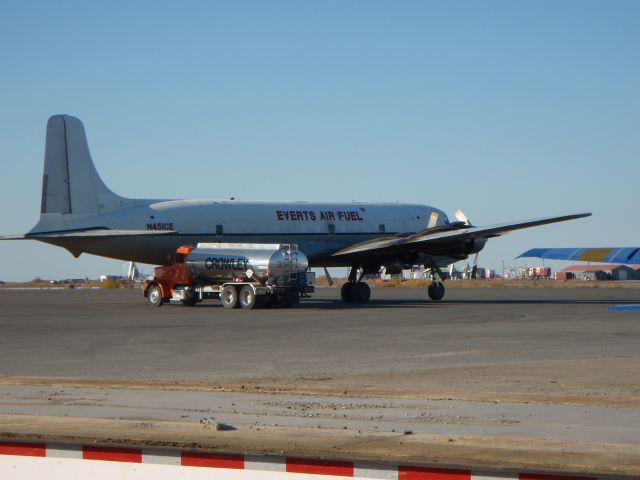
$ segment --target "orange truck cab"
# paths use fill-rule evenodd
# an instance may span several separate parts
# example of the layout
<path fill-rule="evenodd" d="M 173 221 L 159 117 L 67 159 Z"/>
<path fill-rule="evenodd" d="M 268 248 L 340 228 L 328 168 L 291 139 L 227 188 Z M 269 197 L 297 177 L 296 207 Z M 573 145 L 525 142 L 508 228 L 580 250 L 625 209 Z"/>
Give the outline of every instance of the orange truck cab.
<path fill-rule="evenodd" d="M 147 297 L 152 304 L 168 302 L 171 298 L 175 296 L 176 290 L 187 291 L 194 287 L 196 283 L 187 270 L 185 260 L 187 256 L 195 247 L 193 246 L 182 246 L 177 249 L 173 259 L 173 263 L 155 268 L 153 280 L 146 280 L 144 284 L 144 296 Z M 194 305 L 199 301 L 194 291 L 194 295 L 185 294 L 181 301 L 184 305 Z"/>

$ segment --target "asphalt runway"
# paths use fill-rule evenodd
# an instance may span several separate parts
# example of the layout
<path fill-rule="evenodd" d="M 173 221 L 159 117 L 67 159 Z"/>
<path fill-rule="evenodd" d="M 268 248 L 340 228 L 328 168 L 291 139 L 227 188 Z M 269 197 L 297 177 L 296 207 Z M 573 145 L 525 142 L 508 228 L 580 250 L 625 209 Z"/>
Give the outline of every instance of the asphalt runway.
<path fill-rule="evenodd" d="M 431 462 L 440 459 L 450 464 L 525 465 L 573 471 L 638 472 L 640 415 L 640 312 L 609 311 L 608 306 L 639 303 L 640 288 L 527 289 L 511 288 L 449 289 L 445 302 L 427 302 L 424 290 L 374 288 L 373 301 L 365 306 L 342 305 L 337 289 L 322 289 L 296 309 L 224 310 L 216 301 L 188 308 L 178 304 L 157 308 L 146 305 L 141 290 L 0 290 L 0 437 L 65 439 L 79 431 L 77 441 L 145 441 L 164 445 L 171 431 L 180 445 L 214 441 L 200 420 L 204 416 L 237 428 L 238 442 L 231 449 L 298 455 L 354 455 L 354 448 L 371 459 L 371 438 L 383 446 L 385 458 Z"/>
<path fill-rule="evenodd" d="M 313 393 L 344 393 L 486 400 L 556 402 L 611 406 L 640 406 L 640 312 L 611 312 L 609 305 L 640 303 L 640 290 L 600 288 L 562 289 L 533 288 L 449 289 L 445 301 L 438 303 L 425 301 L 425 291 L 417 289 L 374 288 L 370 305 L 345 307 L 338 299 L 338 289 L 321 289 L 297 308 L 243 311 L 223 309 L 216 301 L 195 306 L 167 305 L 157 308 L 146 305 L 140 290 L 0 290 L 0 379 L 26 376 L 43 378 L 64 377 L 86 382 L 136 382 L 184 384 L 191 388 L 272 389 Z"/>

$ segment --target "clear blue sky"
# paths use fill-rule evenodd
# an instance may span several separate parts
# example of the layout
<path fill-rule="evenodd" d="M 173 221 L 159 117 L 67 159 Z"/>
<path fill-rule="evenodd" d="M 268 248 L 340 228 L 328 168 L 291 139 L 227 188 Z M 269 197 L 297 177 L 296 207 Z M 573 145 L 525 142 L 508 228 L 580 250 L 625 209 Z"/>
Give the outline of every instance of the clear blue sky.
<path fill-rule="evenodd" d="M 593 211 L 591 219 L 521 231 L 489 242 L 479 263 L 498 267 L 528 248 L 539 246 L 623 246 L 640 244 L 637 189 L 640 167 L 640 6 L 639 1 L 386 1 L 160 2 L 4 1 L 0 5 L 0 190 L 1 234 L 24 233 L 36 222 L 39 211 L 45 125 L 50 114 L 69 113 L 84 121 L 94 162 L 106 183 L 119 194 L 133 197 L 322 200 L 347 200 L 416 202 L 438 206 L 451 214 L 460 206 L 476 225 L 580 211 Z M 83 255 L 78 261 L 62 249 L 33 242 L 1 242 L 0 280 L 90 276 L 121 272 L 121 262 Z"/>

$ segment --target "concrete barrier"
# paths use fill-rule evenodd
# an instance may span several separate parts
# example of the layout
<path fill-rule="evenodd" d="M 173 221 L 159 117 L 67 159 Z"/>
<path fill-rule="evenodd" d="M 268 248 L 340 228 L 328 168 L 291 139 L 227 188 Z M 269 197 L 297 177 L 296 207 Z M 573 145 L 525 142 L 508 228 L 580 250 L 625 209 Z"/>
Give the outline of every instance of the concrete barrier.
<path fill-rule="evenodd" d="M 74 445 L 0 441 L 0 479 L 22 479 L 45 478 L 49 480 L 66 479 L 86 479 L 97 480 L 118 478 L 137 479 L 199 479 L 234 480 L 314 480 L 319 475 L 328 480 L 342 480 L 346 477 L 385 480 L 596 480 L 625 477 L 571 475 L 549 472 L 490 472 L 438 466 L 371 463 L 343 460 L 328 460 L 283 456 L 272 456 L 237 454 L 171 449 L 126 448 L 94 445 Z"/>

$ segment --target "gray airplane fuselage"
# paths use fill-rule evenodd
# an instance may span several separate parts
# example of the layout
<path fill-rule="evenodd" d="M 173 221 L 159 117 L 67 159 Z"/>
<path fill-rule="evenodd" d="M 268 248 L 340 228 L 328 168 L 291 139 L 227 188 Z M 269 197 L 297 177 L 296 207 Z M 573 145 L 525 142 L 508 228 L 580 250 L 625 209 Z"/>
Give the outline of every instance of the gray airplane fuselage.
<path fill-rule="evenodd" d="M 150 237 L 145 236 L 121 238 L 116 237 L 92 238 L 57 237 L 39 240 L 66 248 L 74 254 L 87 253 L 130 261 L 155 264 L 169 263 L 172 253 L 180 246 L 208 242 L 257 243 L 294 243 L 309 257 L 311 266 L 349 266 L 349 258 L 331 257 L 332 253 L 343 248 L 366 240 L 416 232 L 425 228 L 432 214 L 437 213 L 437 226 L 444 226 L 449 221 L 444 211 L 425 205 L 384 203 L 260 202 L 197 200 L 168 200 L 164 201 L 137 201 L 137 205 L 101 215 L 43 214 L 39 223 L 30 233 L 49 231 L 48 223 L 59 229 L 62 224 L 66 231 L 93 229 L 125 229 L 176 232 Z M 446 259 L 438 259 L 438 264 L 447 264 Z"/>

